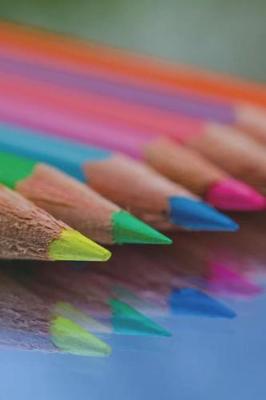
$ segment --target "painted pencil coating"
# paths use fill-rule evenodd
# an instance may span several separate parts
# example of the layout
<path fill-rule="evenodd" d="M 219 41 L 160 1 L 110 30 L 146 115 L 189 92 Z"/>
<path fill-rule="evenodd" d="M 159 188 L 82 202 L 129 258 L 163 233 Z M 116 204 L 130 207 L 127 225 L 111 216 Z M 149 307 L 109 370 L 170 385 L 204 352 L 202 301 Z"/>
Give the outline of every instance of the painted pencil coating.
<path fill-rule="evenodd" d="M 202 118 L 216 121 L 222 123 L 232 124 L 235 123 L 235 115 L 230 105 L 198 98 L 192 98 L 185 93 L 172 94 L 150 90 L 137 86 L 132 86 L 118 80 L 114 81 L 94 75 L 88 75 L 84 76 L 67 71 L 58 69 L 52 69 L 38 64 L 38 68 L 32 63 L 22 62 L 2 57 L 0 59 L 0 71 L 5 72 L 22 75 L 43 82 L 47 81 L 56 85 L 78 90 L 82 93 L 94 93 L 100 95 L 109 96 L 124 102 L 131 104 L 139 104 L 142 106 L 171 113 L 183 114 L 193 118 Z"/>
<path fill-rule="evenodd" d="M 68 110 L 72 113 L 76 113 L 80 116 L 88 116 L 93 120 L 99 120 L 111 123 L 117 122 L 124 125 L 124 130 L 130 126 L 137 130 L 141 130 L 145 128 L 145 132 L 172 134 L 179 135 L 182 137 L 202 132 L 208 124 L 205 120 L 187 118 L 182 114 L 168 112 L 161 109 L 155 109 L 151 107 L 145 107 L 143 104 L 126 102 L 111 95 L 87 92 L 83 93 L 78 87 L 69 88 L 59 84 L 57 76 L 51 82 L 47 79 L 42 80 L 35 77 L 34 70 L 38 72 L 41 66 L 35 67 L 32 73 L 30 68 L 25 68 L 25 74 L 23 69 L 19 64 L 16 69 L 16 60 L 11 60 L 6 69 L 3 66 L 3 61 L 0 57 L 0 86 L 9 98 L 13 92 L 13 98 L 27 100 L 34 99 L 36 105 L 40 103 L 49 107 L 52 105 L 59 111 L 64 112 Z M 20 90 L 16 90 L 19 86 Z"/>
<path fill-rule="evenodd" d="M 88 160 L 97 161 L 111 157 L 111 152 L 97 148 L 88 148 L 84 149 L 84 146 L 75 143 L 63 141 L 57 138 L 50 140 L 44 135 L 36 135 L 25 130 L 22 135 L 20 129 L 13 127 L 12 129 L 2 126 L 1 133 L 1 150 L 8 152 L 8 151 L 31 158 L 36 160 L 36 149 L 38 149 L 38 157 L 39 161 L 49 163 L 64 170 L 65 172 L 83 182 L 86 180 L 80 166 Z M 8 132 L 12 132 L 12 133 L 8 138 Z M 74 145 L 75 151 L 72 150 Z"/>
<path fill-rule="evenodd" d="M 143 168 L 140 163 L 136 164 L 132 161 L 130 162 L 131 168 L 127 170 L 128 160 L 120 155 L 116 155 L 113 159 L 111 164 L 105 161 L 94 164 L 88 164 L 85 170 L 89 171 L 90 180 L 94 188 L 102 193 L 106 193 L 113 192 L 113 196 L 118 196 L 122 198 L 117 190 L 114 190 L 114 181 L 118 176 L 123 188 L 127 183 L 129 176 L 136 177 L 137 181 L 136 190 L 134 197 L 134 211 L 141 214 L 143 218 L 149 221 L 153 224 L 161 226 L 167 227 L 164 222 L 166 213 L 169 215 L 168 220 L 171 223 L 182 227 L 186 229 L 199 230 L 232 230 L 237 229 L 237 226 L 225 216 L 197 199 L 192 197 L 183 189 L 175 193 L 175 186 L 165 179 L 160 179 L 156 186 L 156 176 L 153 170 L 146 167 L 143 175 Z M 151 208 L 147 202 L 144 202 L 143 194 L 147 193 L 147 189 L 149 189 L 149 198 L 153 205 L 153 213 L 151 213 Z M 147 188 L 146 178 L 149 177 L 149 182 L 154 181 L 153 187 Z M 164 198 L 159 196 L 158 190 L 167 194 Z M 124 198 L 125 204 L 129 201 Z M 125 175 L 124 171 L 128 171 Z"/>
<path fill-rule="evenodd" d="M 160 228 L 165 228 L 167 223 L 177 224 L 179 217 L 172 219 L 171 216 L 185 214 L 191 219 L 195 217 L 194 225 L 198 230 L 215 229 L 235 230 L 237 227 L 230 219 L 202 204 L 198 207 L 199 203 L 197 199 L 193 204 L 193 198 L 186 190 L 179 188 L 164 178 L 158 176 L 153 171 L 120 157 L 111 157 L 112 153 L 102 151 L 77 144 L 71 141 L 62 141 L 58 138 L 50 137 L 2 124 L 0 128 L 0 142 L 2 150 L 32 157 L 40 161 L 44 161 L 67 170 L 70 174 L 74 172 L 74 176 L 85 180 L 84 173 L 93 187 L 101 193 L 118 202 L 124 207 L 129 207 L 144 219 Z M 175 208 L 168 199 L 180 196 L 184 198 L 182 202 L 175 202 Z M 122 197 L 117 198 L 119 191 L 120 183 L 123 187 Z M 160 205 L 159 210 L 154 202 L 154 193 Z M 185 220 L 183 217 L 180 221 L 180 226 L 186 227 Z M 144 175 L 148 173 L 150 180 L 150 184 Z M 125 174 L 125 168 L 128 163 L 134 167 L 128 167 Z M 187 229 L 191 229 L 192 225 L 188 223 Z M 153 204 L 145 203 L 145 198 Z M 138 191 L 136 184 L 143 189 Z M 129 187 L 129 178 L 133 186 Z M 191 197 L 187 203 L 185 197 Z M 141 207 L 137 202 L 141 199 Z M 96 171 L 100 172 L 104 168 L 104 174 Z M 92 178 L 92 171 L 96 172 Z M 55 156 L 58 151 L 58 160 Z M 153 239 L 157 242 L 158 238 L 155 239 L 156 234 Z M 123 188 L 129 188 L 126 192 Z M 147 231 L 143 234 L 147 237 Z M 52 154 L 50 158 L 50 148 Z M 101 184 L 104 179 L 104 185 Z"/>
<path fill-rule="evenodd" d="M 235 81 L 233 85 L 247 86 L 244 91 L 245 95 L 239 97 L 240 103 L 233 103 L 235 92 L 231 87 L 230 97 L 223 97 L 220 92 L 228 83 L 228 79 L 221 76 L 215 77 L 209 74 L 191 72 L 190 80 L 194 83 L 189 87 L 187 79 L 185 85 L 176 86 L 174 82 L 169 86 L 161 84 L 166 79 L 161 76 L 157 83 L 150 86 L 147 83 L 151 75 L 150 71 L 144 80 L 139 79 L 138 74 L 139 69 L 137 68 L 135 77 L 128 73 L 136 62 L 136 58 L 130 57 L 130 63 L 124 70 L 119 63 L 120 58 L 127 59 L 128 56 L 123 57 L 123 53 L 105 48 L 101 57 L 102 50 L 88 47 L 89 56 L 83 67 L 67 57 L 68 62 L 60 63 L 60 58 L 56 57 L 56 52 L 52 54 L 47 69 L 47 59 L 50 45 L 48 37 L 45 45 L 45 35 L 39 35 L 40 42 L 37 47 L 37 39 L 31 43 L 32 39 L 28 34 L 26 29 L 24 38 L 14 46 L 12 31 L 5 36 L 11 40 L 8 46 L 4 39 L 2 50 L 2 71 L 7 70 L 33 77 L 45 81 L 50 80 L 57 84 L 79 90 L 93 92 L 98 94 L 111 95 L 124 101 L 142 104 L 144 106 L 155 107 L 158 111 L 162 109 L 166 111 L 183 113 L 190 117 L 203 118 L 234 125 L 239 128 L 244 130 L 256 139 L 265 142 L 265 134 L 266 120 L 264 110 L 247 104 L 251 90 L 264 95 L 263 103 L 249 99 L 250 103 L 265 107 L 266 101 L 265 89 L 261 86 Z M 215 82 L 219 93 L 206 93 L 204 89 L 209 88 Z M 193 82 L 200 77 L 203 83 L 202 92 L 196 90 L 199 82 Z M 67 56 L 68 50 L 62 47 L 61 38 L 58 43 L 62 57 L 62 52 Z M 85 61 L 84 54 L 75 55 Z M 158 66 L 152 63 L 152 71 L 156 70 Z M 115 58 L 115 71 L 109 66 L 113 64 Z M 99 63 L 95 69 L 95 56 Z M 40 49 L 42 42 L 44 55 Z M 30 59 L 32 64 L 25 65 Z M 63 43 L 68 47 L 68 40 Z M 51 65 L 59 70 L 49 68 Z M 173 71 L 171 66 L 170 76 Z M 38 68 L 34 68 L 34 62 Z M 181 76 L 185 73 L 183 69 Z M 76 49 L 72 49 L 76 54 Z M 13 60 L 7 58 L 11 56 Z"/>
<path fill-rule="evenodd" d="M 19 93 L 30 98 L 34 92 L 30 86 L 37 80 L 38 84 L 38 97 L 41 97 L 43 102 L 55 104 L 63 110 L 69 108 L 78 113 L 86 113 L 92 117 L 97 116 L 104 120 L 115 121 L 129 125 L 134 126 L 136 130 L 145 128 L 146 132 L 154 133 L 158 132 L 182 138 L 204 132 L 208 129 L 209 122 L 204 116 L 195 114 L 195 109 L 199 111 L 199 107 L 195 105 L 196 99 L 194 99 L 194 103 L 186 96 L 179 102 L 183 105 L 178 112 L 173 112 L 164 108 L 157 108 L 155 114 L 153 106 L 141 103 L 133 103 L 122 98 L 115 96 L 115 92 L 109 91 L 105 92 L 92 90 L 84 93 L 84 83 L 80 91 L 78 83 L 68 86 L 71 79 L 67 78 L 65 84 L 62 80 L 63 72 L 59 74 L 39 65 L 24 65 L 21 60 L 0 58 L 0 80 L 2 89 L 10 94 L 10 86 L 12 82 L 14 86 L 19 85 L 20 89 Z M 258 140 L 265 142 L 266 140 L 265 136 L 266 118 L 264 109 L 245 104 L 237 108 L 234 118 L 230 115 L 226 119 L 222 119 L 217 116 L 213 115 L 211 120 L 230 124 L 244 130 Z M 213 109 L 215 103 L 209 101 L 207 109 Z M 28 86 L 23 85 L 22 79 L 28 81 Z M 54 91 L 60 87 L 60 93 Z M 191 106 L 185 106 L 188 102 Z"/>
<path fill-rule="evenodd" d="M 86 110 L 90 114 L 99 115 L 103 118 L 112 118 L 137 127 L 141 124 L 147 130 L 155 131 L 159 129 L 166 134 L 178 133 L 188 135 L 208 128 L 208 120 L 230 124 L 245 131 L 258 140 L 265 142 L 266 117 L 264 108 L 252 106 L 248 104 L 242 104 L 236 105 L 219 103 L 216 98 L 206 103 L 206 98 L 193 97 L 181 92 L 177 97 L 171 96 L 168 100 L 172 107 L 165 107 L 165 102 L 160 101 L 165 94 L 155 92 L 154 99 L 159 97 L 159 104 L 152 102 L 143 101 L 139 88 L 135 89 L 140 96 L 139 101 L 133 101 L 136 96 L 130 94 L 123 84 L 123 92 L 117 90 L 117 84 L 112 88 L 112 84 L 108 83 L 96 76 L 91 83 L 88 77 L 77 76 L 63 70 L 57 71 L 46 67 L 42 64 L 35 65 L 16 57 L 12 58 L 1 56 L 0 61 L 0 70 L 2 74 L 8 73 L 10 79 L 19 76 L 32 81 L 37 81 L 44 100 L 47 96 L 47 86 L 60 87 L 60 91 L 65 93 L 65 97 L 61 100 L 61 104 L 68 105 L 73 109 Z M 41 89 L 40 85 L 46 85 Z M 173 114 L 172 109 L 176 110 Z"/>
<path fill-rule="evenodd" d="M 87 72 L 92 70 L 107 74 L 108 76 L 121 77 L 131 82 L 172 91 L 183 89 L 194 94 L 204 94 L 212 97 L 217 96 L 225 100 L 246 101 L 265 106 L 266 102 L 265 86 L 243 81 L 239 79 L 195 70 L 174 65 L 161 61 L 157 62 L 150 58 L 136 55 L 94 44 L 86 43 L 75 39 L 33 29 L 3 22 L 1 26 L 1 46 L 10 52 L 18 52 L 21 47 L 21 53 L 36 60 L 47 62 L 48 57 L 50 63 L 64 67 L 82 72 Z"/>
<path fill-rule="evenodd" d="M 255 191 L 239 182 L 234 185 L 232 179 L 225 189 L 223 182 L 231 178 L 224 172 L 202 158 L 180 146 L 167 145 L 163 142 L 157 143 L 159 133 L 138 131 L 127 126 L 104 121 L 99 118 L 92 118 L 88 116 L 80 103 L 77 109 L 75 101 L 72 105 L 65 101 L 70 97 L 50 91 L 43 87 L 35 87 L 22 80 L 8 81 L 8 79 L 0 80 L 0 87 L 5 89 L 5 97 L 0 98 L 0 115 L 4 118 L 15 120 L 32 128 L 45 129 L 47 133 L 56 134 L 87 143 L 104 146 L 114 150 L 120 150 L 136 158 L 146 158 L 154 167 L 167 176 L 203 197 L 207 193 L 208 200 L 214 205 L 222 209 L 233 210 L 256 210 L 264 207 L 264 200 Z M 182 123 L 181 128 L 171 135 L 176 139 L 181 139 L 188 141 L 190 137 L 204 136 L 201 125 L 196 127 L 192 124 L 191 130 L 182 132 Z M 61 114 L 64 110 L 68 112 L 62 120 Z M 222 181 L 219 192 L 216 187 Z M 161 151 L 160 146 L 164 147 L 164 152 Z M 213 191 L 211 185 L 216 185 Z M 78 171 L 74 171 L 78 177 Z"/>
<path fill-rule="evenodd" d="M 58 170 L 45 164 L 38 163 L 31 159 L 15 155 L 10 153 L 0 152 L 0 182 L 11 188 L 15 189 L 38 206 L 44 209 L 57 218 L 86 235 L 102 243 L 146 243 L 151 241 L 154 236 L 154 243 L 167 242 L 166 238 L 150 228 L 140 221 L 114 204 L 105 199 L 88 187 L 82 184 Z"/>

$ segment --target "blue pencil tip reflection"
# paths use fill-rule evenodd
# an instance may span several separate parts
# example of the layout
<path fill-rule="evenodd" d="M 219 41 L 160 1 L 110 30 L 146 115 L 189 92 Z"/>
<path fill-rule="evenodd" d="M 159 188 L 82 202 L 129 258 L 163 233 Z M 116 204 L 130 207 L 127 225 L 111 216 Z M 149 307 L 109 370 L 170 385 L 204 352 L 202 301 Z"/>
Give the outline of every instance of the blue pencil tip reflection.
<path fill-rule="evenodd" d="M 225 305 L 206 294 L 194 288 L 184 288 L 180 289 L 176 289 L 172 290 L 169 300 L 169 304 L 171 309 L 173 313 L 178 314 L 185 314 L 199 316 L 204 316 L 216 318 L 232 318 L 236 317 L 236 313 Z"/>

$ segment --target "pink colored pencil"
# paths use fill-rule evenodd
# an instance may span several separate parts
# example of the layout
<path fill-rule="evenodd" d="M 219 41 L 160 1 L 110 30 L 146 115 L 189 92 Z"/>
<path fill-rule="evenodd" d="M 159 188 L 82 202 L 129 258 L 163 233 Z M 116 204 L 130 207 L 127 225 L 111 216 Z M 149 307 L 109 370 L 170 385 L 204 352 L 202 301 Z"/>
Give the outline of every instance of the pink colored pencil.
<path fill-rule="evenodd" d="M 151 128 L 155 123 L 160 126 L 163 121 L 167 134 L 167 129 L 176 129 L 176 125 L 180 126 L 189 124 L 191 125 L 193 120 L 199 120 L 199 124 L 203 123 L 207 126 L 209 121 L 224 123 L 243 129 L 257 140 L 266 142 L 266 119 L 264 109 L 243 104 L 235 106 L 229 102 L 222 102 L 217 99 L 207 99 L 203 96 L 192 96 L 183 91 L 179 91 L 174 94 L 163 91 L 149 90 L 144 87 L 134 86 L 130 85 L 122 79 L 115 81 L 109 77 L 89 74 L 84 75 L 71 72 L 66 69 L 57 69 L 37 63 L 31 63 L 17 55 L 10 58 L 6 54 L 2 54 L 0 48 L 0 70 L 10 74 L 19 75 L 40 82 L 47 83 L 87 95 L 92 96 L 101 97 L 106 97 L 113 103 L 119 102 L 123 104 L 122 108 L 129 107 L 129 112 L 130 118 L 132 118 L 136 107 L 147 114 L 143 121 Z M 111 107 L 112 114 L 117 116 L 117 112 Z M 157 115 L 150 120 L 150 114 Z M 124 113 L 124 118 L 128 119 L 127 113 Z M 121 109 L 119 113 L 121 119 Z"/>
<path fill-rule="evenodd" d="M 18 122 L 32 128 L 43 130 L 87 143 L 98 145 L 125 152 L 136 158 L 142 158 L 169 177 L 182 184 L 203 197 L 217 207 L 224 209 L 252 210 L 264 208 L 264 199 L 248 186 L 231 178 L 224 172 L 207 161 L 195 152 L 178 145 L 169 144 L 167 140 L 163 139 L 158 140 L 158 135 L 147 134 L 145 130 L 141 132 L 126 125 L 120 125 L 112 121 L 100 118 L 95 113 L 87 114 L 83 99 L 72 97 L 72 101 L 66 101 L 66 92 L 53 91 L 48 87 L 30 84 L 30 82 L 18 78 L 14 79 L 8 79 L 8 75 L 0 75 L 0 113 L 3 120 Z M 160 150 L 163 145 L 164 152 Z"/>
<path fill-rule="evenodd" d="M 33 28 L 1 21 L 0 30 L 0 42 L 2 51 L 6 51 L 10 54 L 19 54 L 27 59 L 41 62 L 45 64 L 85 73 L 91 70 L 131 82 L 139 85 L 172 91 L 182 89 L 193 94 L 218 97 L 227 101 L 242 102 L 247 102 L 259 105 L 266 106 L 266 92 L 265 85 L 251 82 L 246 82 L 240 79 L 208 72 L 197 71 L 190 67 L 172 64 L 163 60 L 155 60 L 150 57 L 134 54 L 121 50 L 109 48 L 105 46 L 80 40 Z"/>

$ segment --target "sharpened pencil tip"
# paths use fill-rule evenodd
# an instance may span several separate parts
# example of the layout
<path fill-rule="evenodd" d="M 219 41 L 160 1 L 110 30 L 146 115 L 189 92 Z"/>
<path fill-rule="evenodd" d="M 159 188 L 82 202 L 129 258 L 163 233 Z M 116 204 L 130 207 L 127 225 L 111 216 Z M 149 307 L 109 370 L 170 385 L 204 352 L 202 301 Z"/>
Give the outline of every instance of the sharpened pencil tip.
<path fill-rule="evenodd" d="M 66 318 L 62 316 L 58 315 L 54 319 L 51 324 L 50 329 L 51 339 L 55 346 L 64 352 L 76 355 L 83 356 L 103 357 L 111 355 L 111 347 L 100 339 L 73 321 Z"/>
<path fill-rule="evenodd" d="M 236 317 L 236 313 L 232 309 L 228 307 L 224 304 L 203 292 L 195 288 L 183 288 L 181 289 L 173 289 L 169 299 L 170 306 L 172 311 L 176 314 L 180 314 L 200 316 L 206 316 L 214 318 L 226 318 L 231 319 Z"/>
<path fill-rule="evenodd" d="M 84 236 L 78 232 L 72 229 L 63 229 L 59 237 L 50 244 L 49 249 L 49 258 L 52 260 L 81 261 L 107 261 L 111 255 L 110 251 L 99 245 L 93 241 Z"/>
<path fill-rule="evenodd" d="M 119 212 L 114 212 L 112 217 L 113 223 L 113 234 L 114 242 L 118 244 L 159 244 L 164 245 L 173 243 L 171 239 L 154 229 L 137 218 L 125 211 L 117 211 Z"/>
<path fill-rule="evenodd" d="M 127 304 L 122 301 L 118 299 L 112 299 L 108 300 L 112 310 L 112 324 L 114 328 L 115 332 L 124 334 L 149 335 L 164 336 L 168 337 L 171 336 L 171 333 L 146 316 Z"/>
<path fill-rule="evenodd" d="M 264 197 L 257 192 L 253 188 L 246 184 L 234 179 L 228 179 L 218 182 L 217 182 L 210 187 L 205 197 L 205 200 L 210 203 L 214 206 L 220 209 L 226 210 L 243 211 L 254 211 L 261 210 L 265 208 L 265 201 Z"/>
<path fill-rule="evenodd" d="M 171 220 L 173 223 L 186 229 L 197 231 L 234 231 L 238 230 L 239 226 L 230 218 L 214 209 L 214 208 L 200 201 L 188 198 L 180 197 L 173 197 L 169 199 L 171 212 L 170 213 Z"/>

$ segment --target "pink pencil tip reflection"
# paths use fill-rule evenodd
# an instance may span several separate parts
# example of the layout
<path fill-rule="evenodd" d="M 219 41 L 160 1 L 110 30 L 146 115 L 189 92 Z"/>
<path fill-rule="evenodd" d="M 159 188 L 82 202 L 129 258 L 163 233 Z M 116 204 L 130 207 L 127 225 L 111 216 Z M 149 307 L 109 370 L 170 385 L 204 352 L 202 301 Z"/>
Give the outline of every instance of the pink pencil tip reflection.
<path fill-rule="evenodd" d="M 253 282 L 244 275 L 227 266 L 223 265 L 218 262 L 212 262 L 209 264 L 210 268 L 210 275 L 208 283 L 208 289 L 213 292 L 217 293 L 238 295 L 248 297 L 259 295 L 263 290 L 262 288 Z"/>

